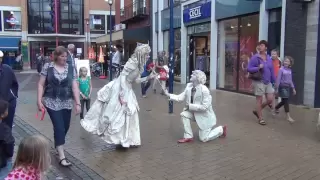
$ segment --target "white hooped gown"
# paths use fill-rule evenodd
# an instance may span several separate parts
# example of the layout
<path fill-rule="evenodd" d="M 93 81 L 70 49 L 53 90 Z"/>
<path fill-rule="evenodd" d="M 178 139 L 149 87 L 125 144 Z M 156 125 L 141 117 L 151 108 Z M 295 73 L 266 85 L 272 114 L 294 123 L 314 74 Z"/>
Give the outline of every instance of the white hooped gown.
<path fill-rule="evenodd" d="M 140 83 L 146 78 L 140 78 L 140 73 L 139 69 L 133 60 L 129 59 L 119 77 L 116 79 L 110 82 L 98 91 L 96 100 L 80 123 L 83 128 L 90 133 L 99 135 L 106 143 L 110 144 L 121 145 L 124 147 L 137 146 L 141 145 L 140 133 L 139 118 L 138 114 L 139 106 L 134 92 L 132 88 L 132 83 L 135 82 Z M 120 92 L 124 96 L 124 100 L 128 103 L 126 106 L 121 106 L 119 99 Z"/>

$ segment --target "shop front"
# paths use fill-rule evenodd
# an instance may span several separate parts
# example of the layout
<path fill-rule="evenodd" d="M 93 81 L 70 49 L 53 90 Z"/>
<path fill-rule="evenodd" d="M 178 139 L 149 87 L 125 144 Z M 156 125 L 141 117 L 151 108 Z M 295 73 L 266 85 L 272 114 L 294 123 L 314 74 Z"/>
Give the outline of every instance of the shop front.
<path fill-rule="evenodd" d="M 250 58 L 257 53 L 257 44 L 259 40 L 265 40 L 269 41 L 269 52 L 274 49 L 280 52 L 281 26 L 281 6 L 279 10 L 278 4 L 273 1 L 248 1 L 242 0 L 232 3 L 228 3 L 225 1 L 220 1 L 218 0 L 215 5 L 215 17 L 218 25 L 217 28 L 217 60 L 218 58 L 217 67 L 217 88 L 232 91 L 249 94 L 252 94 L 252 81 L 248 77 L 247 69 Z"/>
<path fill-rule="evenodd" d="M 211 33 L 210 35 L 211 29 L 211 1 L 208 2 L 203 0 L 187 5 L 185 5 L 183 9 L 183 22 L 186 27 L 186 33 L 182 33 L 182 38 L 186 38 L 188 45 L 186 51 L 187 57 L 186 55 L 185 73 L 183 78 L 186 78 L 187 83 L 191 74 L 193 70 L 201 70 L 206 73 L 207 77 L 207 81 L 206 85 L 209 85 L 210 77 L 210 59 Z"/>
<path fill-rule="evenodd" d="M 245 93 L 252 93 L 251 81 L 248 77 L 247 68 L 249 61 L 252 56 L 257 53 L 257 43 L 259 40 L 259 14 L 253 14 L 251 15 L 245 16 L 224 20 L 219 21 L 218 26 L 218 76 L 217 87 L 223 89 L 234 91 L 237 91 Z"/>
<path fill-rule="evenodd" d="M 29 41 L 30 50 L 29 55 L 30 53 L 30 65 L 31 69 L 36 69 L 37 67 L 37 58 L 41 55 L 42 55 L 48 60 L 52 60 L 53 56 L 53 51 L 54 51 L 56 47 L 56 43 L 53 38 L 53 40 L 49 41 Z M 78 57 L 82 59 L 83 57 L 84 59 L 83 54 L 84 44 L 83 42 L 69 41 L 61 41 L 60 43 L 59 41 L 59 46 L 62 46 L 67 47 L 69 43 L 70 44 L 74 44 L 76 49 L 75 49 L 77 56 Z"/>

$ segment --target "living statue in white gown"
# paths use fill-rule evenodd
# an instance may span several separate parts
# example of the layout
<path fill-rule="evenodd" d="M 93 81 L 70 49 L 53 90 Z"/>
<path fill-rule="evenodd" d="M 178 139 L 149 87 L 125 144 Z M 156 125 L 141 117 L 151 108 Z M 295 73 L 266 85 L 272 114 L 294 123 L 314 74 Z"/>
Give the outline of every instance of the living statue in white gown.
<path fill-rule="evenodd" d="M 110 82 L 98 91 L 96 100 L 81 122 L 81 126 L 88 132 L 99 135 L 106 143 L 111 144 L 120 145 L 127 148 L 141 145 L 140 135 L 139 118 L 138 114 L 139 106 L 134 92 L 132 88 L 132 83 L 136 82 L 139 83 L 143 82 L 149 79 L 151 77 L 139 78 L 144 69 L 144 67 L 147 57 L 151 51 L 150 46 L 146 44 L 141 44 L 136 47 L 134 52 L 125 65 L 124 68 L 119 77 Z"/>
<path fill-rule="evenodd" d="M 226 126 L 222 126 L 214 127 L 216 124 L 216 116 L 212 108 L 212 98 L 209 89 L 204 85 L 206 82 L 206 77 L 205 73 L 199 70 L 195 70 L 192 74 L 190 79 L 191 83 L 187 84 L 186 88 L 180 95 L 170 94 L 165 90 L 165 94 L 169 97 L 169 100 L 171 100 L 180 102 L 186 100 L 186 105 L 181 114 L 180 113 L 181 117 L 184 128 L 184 137 L 177 142 L 184 143 L 193 141 L 193 132 L 191 126 L 190 121 L 195 121 L 199 127 L 199 138 L 202 142 L 206 142 L 217 138 L 226 136 Z"/>

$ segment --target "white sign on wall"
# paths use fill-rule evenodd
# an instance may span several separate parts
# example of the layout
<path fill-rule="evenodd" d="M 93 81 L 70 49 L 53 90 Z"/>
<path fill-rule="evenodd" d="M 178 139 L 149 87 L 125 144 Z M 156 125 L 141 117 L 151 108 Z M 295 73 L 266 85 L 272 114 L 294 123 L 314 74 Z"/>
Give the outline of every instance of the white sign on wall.
<path fill-rule="evenodd" d="M 90 76 L 91 78 L 90 65 L 89 60 L 79 60 L 75 61 L 76 63 L 77 71 L 80 76 L 79 72 L 80 74 L 80 69 L 81 67 L 85 67 L 87 70 L 87 76 Z"/>
<path fill-rule="evenodd" d="M 189 12 L 190 19 L 192 19 L 196 18 L 201 17 L 202 13 L 201 15 L 201 6 L 197 6 L 199 7 L 191 8 Z"/>

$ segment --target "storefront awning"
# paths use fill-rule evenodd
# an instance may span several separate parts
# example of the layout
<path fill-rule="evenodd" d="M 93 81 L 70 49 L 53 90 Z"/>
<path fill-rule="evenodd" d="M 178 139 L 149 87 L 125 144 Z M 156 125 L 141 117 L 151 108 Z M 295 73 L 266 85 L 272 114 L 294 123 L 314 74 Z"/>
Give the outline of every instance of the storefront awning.
<path fill-rule="evenodd" d="M 18 50 L 19 48 L 19 43 L 21 39 L 20 37 L 0 37 L 0 50 L 3 51 L 11 51 Z"/>
<path fill-rule="evenodd" d="M 110 41 L 110 34 L 105 34 L 107 35 L 100 36 L 96 38 L 96 43 L 98 44 L 102 44 Z M 123 38 L 123 30 L 115 32 L 112 33 L 112 41 L 122 40 Z"/>

